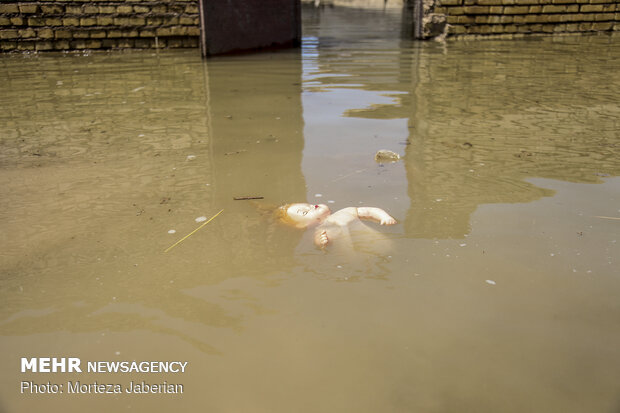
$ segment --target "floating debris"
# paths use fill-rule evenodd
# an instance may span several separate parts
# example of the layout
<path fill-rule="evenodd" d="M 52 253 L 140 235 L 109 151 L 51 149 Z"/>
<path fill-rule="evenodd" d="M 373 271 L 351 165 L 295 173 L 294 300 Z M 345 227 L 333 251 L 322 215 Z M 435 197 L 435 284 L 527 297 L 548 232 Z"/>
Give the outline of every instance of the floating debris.
<path fill-rule="evenodd" d="M 172 229 L 168 231 L 168 234 L 172 234 L 176 233 L 176 230 Z"/>
<path fill-rule="evenodd" d="M 249 200 L 260 199 L 264 199 L 264 197 L 262 196 L 242 196 L 238 197 L 233 197 L 233 200 Z"/>
<path fill-rule="evenodd" d="M 383 149 L 376 152 L 375 157 L 375 161 L 380 162 L 395 162 L 399 160 L 400 159 L 400 155 L 392 151 Z"/>
<path fill-rule="evenodd" d="M 492 285 L 496 285 L 496 282 L 492 280 L 485 280 L 486 283 Z"/>
<path fill-rule="evenodd" d="M 207 220 L 206 216 L 200 216 L 195 219 L 195 222 L 203 222 Z"/>
<path fill-rule="evenodd" d="M 315 197 L 319 198 L 323 196 L 322 194 L 318 193 L 314 195 L 316 196 Z"/>
<path fill-rule="evenodd" d="M 194 155 L 188 155 L 186 159 L 189 161 L 195 160 L 196 158 L 196 156 Z"/>
<path fill-rule="evenodd" d="M 236 150 L 238 151 L 233 151 L 224 153 L 224 155 L 229 156 L 227 155 L 232 155 L 239 154 L 243 152 L 246 152 L 246 150 Z"/>

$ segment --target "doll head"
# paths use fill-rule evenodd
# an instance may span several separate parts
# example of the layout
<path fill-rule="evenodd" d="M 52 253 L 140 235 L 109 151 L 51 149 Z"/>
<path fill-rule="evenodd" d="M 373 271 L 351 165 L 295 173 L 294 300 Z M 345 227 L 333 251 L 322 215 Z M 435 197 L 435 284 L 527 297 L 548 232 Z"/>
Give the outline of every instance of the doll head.
<path fill-rule="evenodd" d="M 324 204 L 314 205 L 306 203 L 295 203 L 283 205 L 276 210 L 276 216 L 278 219 L 286 224 L 299 228 L 306 228 L 315 225 L 317 225 L 324 221 L 331 213 L 328 207 Z"/>

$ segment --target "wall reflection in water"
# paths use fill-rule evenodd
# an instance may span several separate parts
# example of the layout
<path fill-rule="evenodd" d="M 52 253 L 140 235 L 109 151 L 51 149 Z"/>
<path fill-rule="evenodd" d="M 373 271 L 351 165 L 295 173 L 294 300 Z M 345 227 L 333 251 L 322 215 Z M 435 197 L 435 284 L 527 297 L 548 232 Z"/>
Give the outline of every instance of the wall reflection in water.
<path fill-rule="evenodd" d="M 466 42 L 436 43 L 415 43 L 397 40 L 398 16 L 384 13 L 358 20 L 337 9 L 318 12 L 315 25 L 306 30 L 314 36 L 306 40 L 308 49 L 314 51 L 304 60 L 311 92 L 332 94 L 331 102 L 345 102 L 334 109 L 341 115 L 355 119 L 376 120 L 374 124 L 358 121 L 347 124 L 358 135 L 354 146 L 336 149 L 355 153 L 363 149 L 369 157 L 382 146 L 401 153 L 406 171 L 406 194 L 411 200 L 403 222 L 407 236 L 427 238 L 459 238 L 470 232 L 470 216 L 480 204 L 529 202 L 554 193 L 527 182 L 529 178 L 540 177 L 579 182 L 599 182 L 601 177 L 619 174 L 620 168 L 617 158 L 618 80 L 608 75 L 615 70 L 613 59 L 605 57 L 618 54 L 618 43 L 607 37 L 579 38 L 542 39 L 520 42 L 487 41 L 471 44 Z M 378 34 L 373 28 L 378 21 L 381 28 L 392 27 L 395 32 Z M 316 140 L 311 126 L 307 126 L 308 147 Z M 348 22 L 355 28 L 345 33 L 337 30 Z M 367 163 L 366 181 L 373 181 L 371 165 Z M 349 41 L 350 31 L 356 32 L 355 41 Z M 407 120 L 406 130 L 399 125 L 399 120 Z M 389 198 L 382 201 L 400 207 Z M 403 178 L 395 175 L 392 182 Z"/>

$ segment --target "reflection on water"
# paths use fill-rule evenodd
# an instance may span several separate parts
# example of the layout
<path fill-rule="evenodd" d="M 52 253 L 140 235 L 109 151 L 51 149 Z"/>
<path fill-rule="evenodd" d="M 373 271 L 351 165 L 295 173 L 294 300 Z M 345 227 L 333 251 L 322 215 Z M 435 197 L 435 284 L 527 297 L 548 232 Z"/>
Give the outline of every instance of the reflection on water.
<path fill-rule="evenodd" d="M 0 58 L 0 77 L 4 80 L 0 116 L 0 224 L 0 338 L 1 353 L 0 402 L 9 411 L 68 411 L 124 409 L 238 411 L 614 411 L 620 404 L 620 376 L 614 367 L 620 360 L 617 253 L 620 180 L 620 81 L 616 73 L 620 44 L 615 36 L 578 37 L 512 42 L 415 43 L 400 39 L 401 15 L 396 13 L 328 9 L 305 10 L 303 50 L 217 58 L 204 63 L 195 51 L 9 56 Z M 186 394 L 175 397 L 24 396 L 18 393 L 19 380 L 129 382 L 123 375 L 33 375 L 18 373 L 18 358 L 39 355 L 75 356 L 87 360 L 188 360 L 190 368 L 183 377 L 131 375 L 130 379 L 185 383 Z M 384 207 L 401 225 L 378 229 L 379 235 L 320 251 L 313 246 L 311 233 L 286 228 L 273 221 L 270 210 L 283 202 L 325 202 L 333 209 L 361 205 Z M 194 218 L 212 216 L 223 207 L 224 213 L 166 254 L 162 251 L 198 226 Z M 380 149 L 396 150 L 404 159 L 392 164 L 376 164 L 373 154 Z M 238 196 L 261 196 L 261 201 L 234 201 Z"/>

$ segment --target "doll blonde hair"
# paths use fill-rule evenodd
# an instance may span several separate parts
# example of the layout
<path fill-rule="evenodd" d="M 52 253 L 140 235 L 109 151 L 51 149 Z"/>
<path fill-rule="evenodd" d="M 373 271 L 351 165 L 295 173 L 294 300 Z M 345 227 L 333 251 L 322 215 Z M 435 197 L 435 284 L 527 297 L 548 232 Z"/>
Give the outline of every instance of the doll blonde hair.
<path fill-rule="evenodd" d="M 288 213 L 288 210 L 292 204 L 286 204 L 277 208 L 274 214 L 276 220 L 281 222 L 287 225 L 292 226 L 298 228 L 302 228 L 305 226 L 294 220 Z"/>

